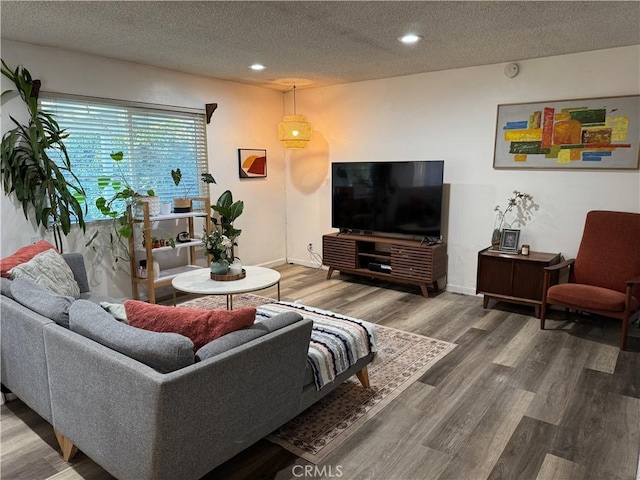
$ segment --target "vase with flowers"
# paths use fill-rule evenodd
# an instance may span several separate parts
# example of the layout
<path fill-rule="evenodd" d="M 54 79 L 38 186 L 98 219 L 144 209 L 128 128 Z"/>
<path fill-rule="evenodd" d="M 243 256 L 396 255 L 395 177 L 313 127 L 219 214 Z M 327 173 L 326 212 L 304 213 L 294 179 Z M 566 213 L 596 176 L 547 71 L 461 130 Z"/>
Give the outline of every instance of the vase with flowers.
<path fill-rule="evenodd" d="M 206 255 L 210 255 L 212 260 L 210 266 L 211 273 L 222 275 L 227 273 L 229 269 L 229 265 L 233 260 L 232 250 L 233 244 L 233 240 L 219 230 L 215 230 L 208 235 L 204 235 L 202 243 Z"/>
<path fill-rule="evenodd" d="M 510 215 L 515 215 L 512 221 L 520 226 L 525 225 L 527 221 L 531 219 L 534 209 L 537 210 L 538 205 L 533 202 L 533 195 L 515 190 L 513 192 L 514 196 L 508 199 L 507 207 L 503 210 L 498 204 L 494 209 L 496 215 L 491 242 L 493 250 L 498 250 L 501 242 L 503 227 L 510 227 L 512 223 L 511 219 Z"/>

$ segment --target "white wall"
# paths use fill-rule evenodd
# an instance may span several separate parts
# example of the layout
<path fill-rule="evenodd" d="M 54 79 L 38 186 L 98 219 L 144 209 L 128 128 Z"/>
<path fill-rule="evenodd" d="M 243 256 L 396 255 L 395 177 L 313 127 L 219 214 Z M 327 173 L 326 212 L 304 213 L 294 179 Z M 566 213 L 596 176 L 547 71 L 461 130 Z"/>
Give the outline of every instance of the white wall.
<path fill-rule="evenodd" d="M 21 63 L 43 82 L 43 90 L 200 108 L 211 101 L 220 104 L 207 131 L 210 170 L 219 183 L 210 190 L 213 200 L 227 187 L 247 205 L 238 225 L 243 229 L 238 254 L 246 264 L 271 264 L 283 261 L 314 265 L 306 249 L 308 242 L 320 253 L 322 234 L 330 232 L 330 163 L 336 161 L 444 159 L 449 201 L 445 233 L 449 257 L 448 289 L 475 294 L 476 252 L 489 245 L 496 204 L 504 206 L 514 188 L 532 194 L 541 208 L 522 231 L 521 240 L 539 251 L 559 252 L 568 257 L 576 254 L 586 211 L 596 208 L 640 212 L 640 172 L 607 172 L 494 170 L 492 166 L 497 104 L 635 94 L 640 93 L 640 46 L 629 47 L 519 62 L 520 74 L 512 80 L 503 75 L 504 64 L 454 70 L 322 88 L 297 90 L 297 109 L 314 125 L 314 137 L 308 149 L 282 152 L 275 130 L 283 112 L 280 92 L 65 51 L 6 41 L 2 42 L 2 58 L 12 66 Z M 1 255 L 5 256 L 27 243 L 34 230 L 7 196 L 1 199 Z M 113 274 L 108 258 L 97 258 L 87 251 L 93 290 L 113 296 L 130 295 L 129 278 L 125 273 Z M 268 179 L 238 181 L 237 147 L 268 149 Z M 11 127 L 7 116 L 22 110 L 21 101 L 12 100 L 2 106 L 2 133 Z M 84 237 L 76 232 L 67 239 L 69 251 L 84 251 Z M 1 89 L 9 88 L 5 78 Z"/>
<path fill-rule="evenodd" d="M 586 213 L 593 208 L 640 212 L 640 172 L 634 171 L 551 171 L 496 170 L 492 169 L 497 104 L 636 94 L 640 93 L 640 46 L 613 49 L 518 62 L 521 73 L 511 80 L 503 74 L 504 64 L 484 66 L 298 91 L 298 112 L 307 115 L 314 128 L 314 136 L 309 149 L 289 152 L 287 183 L 287 240 L 289 261 L 310 263 L 306 245 L 313 242 L 315 251 L 321 250 L 321 235 L 331 231 L 329 178 L 331 161 L 344 161 L 445 159 L 445 183 L 449 185 L 448 227 L 444 233 L 448 246 L 448 290 L 475 294 L 477 252 L 489 245 L 496 205 L 504 206 L 514 189 L 530 193 L 540 207 L 529 224 L 522 229 L 521 240 L 537 251 L 560 252 L 568 258 L 576 254 Z"/>
<path fill-rule="evenodd" d="M 42 89 L 48 91 L 204 109 L 204 104 L 217 102 L 219 106 L 207 128 L 209 169 L 218 182 L 211 189 L 211 197 L 214 202 L 224 190 L 231 189 L 235 200 L 242 199 L 245 203 L 245 211 L 235 224 L 243 229 L 237 252 L 245 264 L 268 264 L 284 262 L 286 257 L 285 232 L 284 154 L 277 137 L 277 126 L 282 114 L 282 94 L 272 90 L 212 79 L 56 49 L 39 47 L 23 43 L 2 41 L 2 57 L 13 69 L 20 63 L 43 82 Z M 127 273 L 112 271 L 110 258 L 86 251 L 84 244 L 90 232 L 84 235 L 77 228 L 66 240 L 66 251 L 79 251 L 86 254 L 92 290 L 115 297 L 130 296 L 130 280 Z M 1 213 L 1 237 L 0 254 L 4 257 L 27 243 L 31 235 L 40 235 L 53 242 L 53 240 L 24 219 L 21 208 L 15 205 L 9 197 L 3 195 L 0 201 Z M 239 181 L 237 148 L 266 148 L 268 152 L 268 178 Z M 8 115 L 23 116 L 23 103 L 18 97 L 2 104 L 2 133 L 12 127 Z M 10 81 L 2 77 L 2 91 L 11 87 Z"/>

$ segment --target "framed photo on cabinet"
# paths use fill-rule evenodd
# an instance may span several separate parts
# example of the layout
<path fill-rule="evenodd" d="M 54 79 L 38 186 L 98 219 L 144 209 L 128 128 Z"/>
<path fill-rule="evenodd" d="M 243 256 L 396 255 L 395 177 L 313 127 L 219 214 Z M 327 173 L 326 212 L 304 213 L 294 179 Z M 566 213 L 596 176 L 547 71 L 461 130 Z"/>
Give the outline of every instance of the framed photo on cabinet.
<path fill-rule="evenodd" d="M 518 253 L 518 244 L 519 240 L 520 230 L 510 229 L 503 229 L 501 238 L 500 247 L 500 251 L 514 253 Z"/>

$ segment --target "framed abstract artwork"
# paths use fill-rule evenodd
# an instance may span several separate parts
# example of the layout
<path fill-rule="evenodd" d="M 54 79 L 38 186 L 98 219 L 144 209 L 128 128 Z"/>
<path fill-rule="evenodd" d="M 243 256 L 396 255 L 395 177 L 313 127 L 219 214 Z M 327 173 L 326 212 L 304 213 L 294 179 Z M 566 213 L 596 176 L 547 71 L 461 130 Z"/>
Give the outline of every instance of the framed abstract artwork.
<path fill-rule="evenodd" d="M 267 153 L 266 149 L 238 149 L 239 173 L 239 178 L 263 178 L 267 176 Z"/>
<path fill-rule="evenodd" d="M 494 160 L 494 169 L 596 169 L 634 170 L 640 167 L 640 95 L 624 96 L 514 104 L 498 105 Z"/>

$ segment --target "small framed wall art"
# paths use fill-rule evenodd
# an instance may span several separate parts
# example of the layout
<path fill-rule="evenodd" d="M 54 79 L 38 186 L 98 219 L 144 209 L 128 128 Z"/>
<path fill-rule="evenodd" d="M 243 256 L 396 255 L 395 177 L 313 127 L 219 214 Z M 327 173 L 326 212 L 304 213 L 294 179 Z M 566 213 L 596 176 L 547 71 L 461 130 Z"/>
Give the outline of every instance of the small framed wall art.
<path fill-rule="evenodd" d="M 520 230 L 512 229 L 503 229 L 502 234 L 500 246 L 500 251 L 508 252 L 513 253 L 517 253 L 518 249 L 518 246 Z"/>
<path fill-rule="evenodd" d="M 267 153 L 266 149 L 238 149 L 239 173 L 239 178 L 263 178 L 267 176 Z"/>
<path fill-rule="evenodd" d="M 494 169 L 563 169 L 620 170 L 638 170 L 640 163 L 640 95 L 567 100 L 517 104 L 498 105 L 494 160 Z"/>

